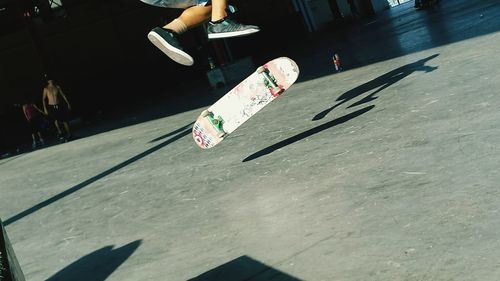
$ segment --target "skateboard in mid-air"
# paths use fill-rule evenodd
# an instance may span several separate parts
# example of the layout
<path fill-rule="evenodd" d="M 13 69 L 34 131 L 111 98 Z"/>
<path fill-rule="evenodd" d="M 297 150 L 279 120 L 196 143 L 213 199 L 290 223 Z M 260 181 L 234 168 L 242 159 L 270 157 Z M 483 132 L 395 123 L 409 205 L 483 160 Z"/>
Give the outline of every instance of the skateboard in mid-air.
<path fill-rule="evenodd" d="M 296 63 L 288 57 L 279 57 L 268 62 L 263 65 L 258 67 L 257 70 L 227 93 L 211 106 L 203 111 L 194 123 L 192 132 L 194 140 L 199 147 L 206 149 L 214 147 L 251 117 L 272 101 L 281 95 L 297 80 L 299 73 L 299 69 Z"/>

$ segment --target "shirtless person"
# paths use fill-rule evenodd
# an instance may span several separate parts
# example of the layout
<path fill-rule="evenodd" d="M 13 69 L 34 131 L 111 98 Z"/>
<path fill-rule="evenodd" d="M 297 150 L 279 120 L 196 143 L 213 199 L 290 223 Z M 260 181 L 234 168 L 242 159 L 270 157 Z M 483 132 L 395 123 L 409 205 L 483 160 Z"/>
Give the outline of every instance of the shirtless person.
<path fill-rule="evenodd" d="M 53 120 L 58 132 L 59 139 L 66 141 L 70 139 L 71 135 L 68 122 L 69 112 L 71 110 L 71 106 L 67 98 L 64 94 L 60 86 L 56 84 L 52 79 L 49 79 L 47 85 L 43 91 L 43 105 L 45 114 L 49 116 Z M 61 129 L 60 123 L 62 123 L 65 129 L 66 133 L 65 138 Z M 63 102 L 65 102 L 65 106 L 64 107 Z"/>

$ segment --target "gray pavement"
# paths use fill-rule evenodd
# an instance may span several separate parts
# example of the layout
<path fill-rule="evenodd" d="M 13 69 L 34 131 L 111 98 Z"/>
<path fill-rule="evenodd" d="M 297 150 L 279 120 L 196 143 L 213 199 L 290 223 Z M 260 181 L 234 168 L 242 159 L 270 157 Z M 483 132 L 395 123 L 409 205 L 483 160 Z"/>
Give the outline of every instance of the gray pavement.
<path fill-rule="evenodd" d="M 177 106 L 166 100 L 154 107 L 173 113 L 0 161 L 0 213 L 27 280 L 427 280 L 500 280 L 500 176 L 499 172 L 500 154 L 500 79 L 498 50 L 500 45 L 500 5 L 494 1 L 444 1 L 434 11 L 415 11 L 410 4 L 342 34 L 332 31 L 321 33 L 285 54 L 297 60 L 302 71 L 300 80 L 283 96 L 265 108 L 213 150 L 201 151 L 190 136 L 190 126 L 205 105 L 178 112 L 168 111 Z M 330 59 L 332 45 L 338 48 L 345 59 L 346 71 L 334 74 Z M 211 95 L 206 102 L 216 98 L 221 92 L 197 92 L 196 95 Z M 190 101 L 195 94 L 185 93 Z"/>

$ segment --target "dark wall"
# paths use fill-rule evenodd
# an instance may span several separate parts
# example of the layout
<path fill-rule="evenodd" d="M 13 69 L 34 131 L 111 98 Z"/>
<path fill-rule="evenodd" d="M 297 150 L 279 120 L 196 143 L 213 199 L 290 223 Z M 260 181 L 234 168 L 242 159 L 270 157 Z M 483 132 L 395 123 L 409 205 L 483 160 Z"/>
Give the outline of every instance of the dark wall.
<path fill-rule="evenodd" d="M 105 104 L 116 101 L 116 97 L 127 99 L 134 96 L 133 89 L 153 88 L 160 85 L 154 78 L 169 76 L 171 81 L 181 81 L 187 75 L 179 75 L 183 73 L 201 72 L 200 68 L 195 67 L 181 71 L 182 68 L 174 64 L 153 47 L 146 37 L 147 32 L 154 26 L 163 24 L 163 19 L 174 17 L 176 11 L 150 7 L 138 1 L 121 1 L 115 0 L 97 4 L 91 1 L 86 1 L 60 11 L 50 23 L 44 23 L 40 17 L 34 18 L 29 28 L 18 29 L 0 38 L 0 62 L 2 89 L 2 108 L 13 102 L 20 101 L 25 94 L 36 97 L 41 101 L 41 92 L 43 84 L 43 74 L 47 73 L 61 83 L 72 97 L 76 104 Z M 190 41 L 187 46 L 192 47 Z"/>
<path fill-rule="evenodd" d="M 141 99 L 170 94 L 168 89 L 192 80 L 203 80 L 207 67 L 206 55 L 213 51 L 213 45 L 206 40 L 206 36 L 201 27 L 185 34 L 181 38 L 183 45 L 196 61 L 195 66 L 187 67 L 176 64 L 166 57 L 149 42 L 146 36 L 151 28 L 165 24 L 180 14 L 179 10 L 158 8 L 144 4 L 138 0 L 68 0 L 63 2 L 63 9 L 55 10 L 51 20 L 45 21 L 40 15 L 11 30 L 0 30 L 0 126 L 9 128 L 11 137 L 3 138 L 4 147 L 23 140 L 30 140 L 29 134 L 15 129 L 24 126 L 22 118 L 9 116 L 20 111 L 12 108 L 12 104 L 22 102 L 26 95 L 40 105 L 45 73 L 57 80 L 71 100 L 75 115 L 85 117 L 107 108 L 125 107 L 129 104 Z M 265 45 L 272 55 L 272 49 L 282 48 L 300 32 L 304 31 L 300 17 L 294 10 L 290 0 L 256 0 L 252 1 L 233 1 L 238 8 L 237 20 L 262 26 L 262 32 L 250 39 L 246 38 L 228 40 L 232 55 L 235 59 L 246 56 L 253 56 L 264 59 L 269 58 L 254 46 Z"/>

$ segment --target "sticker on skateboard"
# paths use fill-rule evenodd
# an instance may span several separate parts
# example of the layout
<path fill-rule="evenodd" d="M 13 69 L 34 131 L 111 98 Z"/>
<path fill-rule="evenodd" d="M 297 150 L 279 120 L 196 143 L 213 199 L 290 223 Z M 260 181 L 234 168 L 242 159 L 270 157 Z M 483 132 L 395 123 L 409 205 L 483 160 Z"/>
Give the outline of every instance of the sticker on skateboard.
<path fill-rule="evenodd" d="M 204 149 L 212 148 L 216 145 L 269 103 L 281 95 L 297 80 L 299 73 L 299 69 L 296 63 L 292 60 L 286 57 L 281 57 L 270 61 L 257 68 L 257 70 L 227 93 L 211 106 L 203 111 L 197 119 L 193 127 L 193 137 L 198 146 Z"/>

